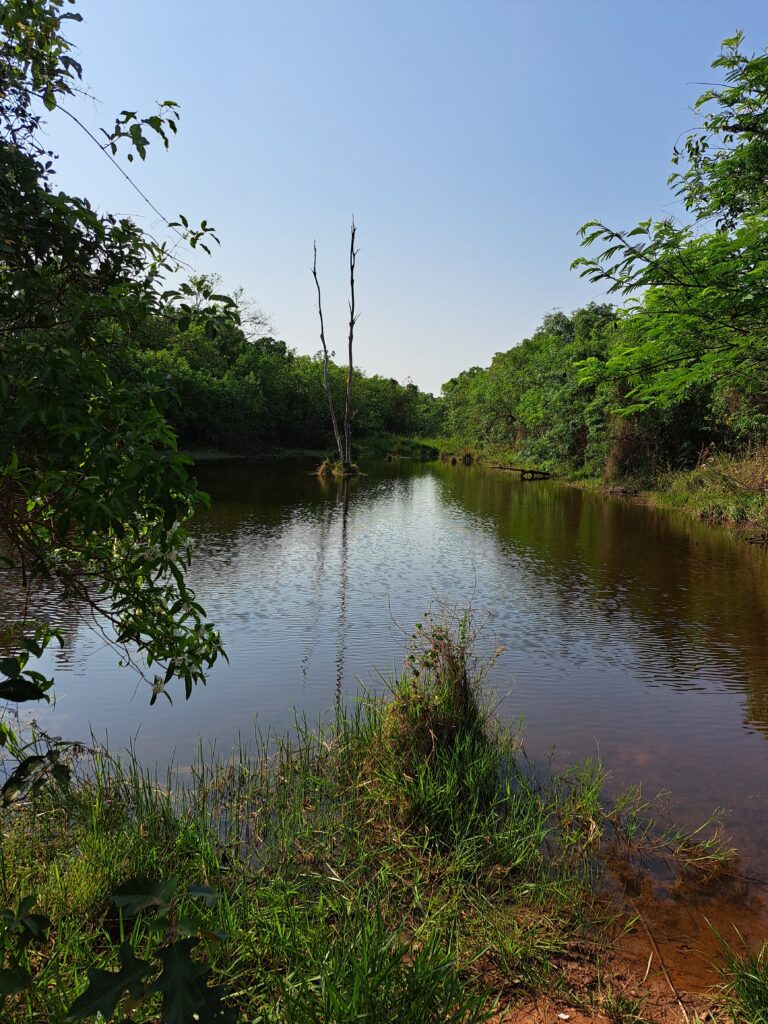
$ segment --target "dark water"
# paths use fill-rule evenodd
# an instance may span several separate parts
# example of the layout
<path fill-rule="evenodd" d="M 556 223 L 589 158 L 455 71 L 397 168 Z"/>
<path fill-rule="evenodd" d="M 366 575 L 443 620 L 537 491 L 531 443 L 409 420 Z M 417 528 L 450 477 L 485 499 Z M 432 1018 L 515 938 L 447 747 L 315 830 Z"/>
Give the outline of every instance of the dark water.
<path fill-rule="evenodd" d="M 116 666 L 115 655 L 101 639 L 60 609 L 47 609 L 70 623 L 66 647 L 57 658 L 57 707 L 43 721 L 65 737 L 86 736 L 89 728 L 115 750 L 132 742 L 143 761 L 189 765 L 201 741 L 226 755 L 241 735 L 251 736 L 254 715 L 263 729 L 288 727 L 294 706 L 313 720 L 331 711 L 337 692 L 349 700 L 363 683 L 376 688 L 403 660 L 406 634 L 435 597 L 492 614 L 487 641 L 507 647 L 490 680 L 503 699 L 498 713 L 509 719 L 523 718 L 527 751 L 544 758 L 554 749 L 557 762 L 600 755 L 612 773 L 612 786 L 641 782 L 647 796 L 668 789 L 671 813 L 686 823 L 698 822 L 719 806 L 750 870 L 768 871 L 768 557 L 740 541 L 671 515 L 548 482 L 519 482 L 510 474 L 468 468 L 404 463 L 366 467 L 370 475 L 351 482 L 346 503 L 341 483 L 312 479 L 303 464 L 259 464 L 225 461 L 199 465 L 200 482 L 213 495 L 213 507 L 195 522 L 194 586 L 223 633 L 230 660 L 215 667 L 206 688 L 149 709 L 147 686 Z"/>

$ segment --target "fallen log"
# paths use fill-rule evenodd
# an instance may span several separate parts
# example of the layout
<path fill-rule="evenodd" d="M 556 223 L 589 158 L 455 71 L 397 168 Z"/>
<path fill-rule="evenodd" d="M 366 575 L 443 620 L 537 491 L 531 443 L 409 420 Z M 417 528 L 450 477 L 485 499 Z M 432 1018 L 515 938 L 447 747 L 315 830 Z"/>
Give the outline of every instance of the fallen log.
<path fill-rule="evenodd" d="M 526 480 L 539 480 L 550 479 L 552 475 L 549 471 L 524 467 L 515 467 L 499 465 L 493 465 L 492 468 L 509 472 L 515 472 L 520 474 L 521 479 Z"/>

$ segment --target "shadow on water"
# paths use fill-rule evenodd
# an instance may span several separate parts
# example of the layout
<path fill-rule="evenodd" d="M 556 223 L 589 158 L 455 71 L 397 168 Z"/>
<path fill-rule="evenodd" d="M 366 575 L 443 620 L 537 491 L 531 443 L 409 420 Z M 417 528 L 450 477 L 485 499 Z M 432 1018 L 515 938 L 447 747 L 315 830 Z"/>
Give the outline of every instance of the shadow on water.
<path fill-rule="evenodd" d="M 658 510 L 560 485 L 512 486 L 502 475 L 473 470 L 456 471 L 440 466 L 435 469 L 443 487 L 442 500 L 482 518 L 526 566 L 528 572 L 557 595 L 559 608 L 566 613 L 584 598 L 600 611 L 606 630 L 632 617 L 638 624 L 638 642 L 645 644 L 650 654 L 641 671 L 651 684 L 683 689 L 704 689 L 699 670 L 743 695 L 744 725 L 768 734 L 768 557 L 716 529 Z M 567 633 L 576 642 L 580 624 L 575 620 Z"/>

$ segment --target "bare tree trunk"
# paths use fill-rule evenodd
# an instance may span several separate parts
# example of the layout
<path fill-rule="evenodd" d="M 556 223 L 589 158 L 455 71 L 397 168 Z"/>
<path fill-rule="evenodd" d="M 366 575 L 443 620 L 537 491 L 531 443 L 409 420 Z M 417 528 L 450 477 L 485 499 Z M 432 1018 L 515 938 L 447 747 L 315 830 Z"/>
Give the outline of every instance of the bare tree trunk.
<path fill-rule="evenodd" d="M 329 355 L 324 334 L 324 323 L 321 300 L 321 290 L 316 268 L 317 260 L 317 252 L 316 243 L 313 244 L 314 255 L 312 272 L 316 284 L 318 309 L 320 324 L 320 336 L 323 353 L 323 388 L 327 401 L 335 439 L 340 460 L 344 462 L 344 451 L 334 406 L 329 376 Z"/>
<path fill-rule="evenodd" d="M 353 217 L 351 228 L 350 255 L 349 259 L 350 271 L 350 290 L 349 311 L 350 315 L 348 339 L 348 361 L 344 416 L 344 472 L 350 472 L 352 463 L 351 446 L 352 395 L 353 373 L 353 343 L 354 329 L 357 319 L 355 311 L 355 282 L 354 275 L 357 251 L 355 247 L 356 228 Z"/>
<path fill-rule="evenodd" d="M 356 228 L 353 218 L 351 228 L 351 235 L 349 256 L 350 284 L 348 345 L 348 360 L 343 421 L 343 434 L 339 428 L 329 379 L 329 354 L 324 334 L 324 323 L 321 299 L 321 291 L 317 271 L 317 249 L 314 243 L 314 256 L 312 272 L 317 291 L 317 301 L 320 324 L 320 336 L 323 353 L 323 388 L 327 401 L 335 439 L 344 476 L 352 475 L 352 449 L 351 440 L 353 412 L 352 407 L 352 393 L 354 369 L 353 352 L 354 328 L 358 318 L 355 309 L 355 268 L 357 252 L 355 248 Z"/>

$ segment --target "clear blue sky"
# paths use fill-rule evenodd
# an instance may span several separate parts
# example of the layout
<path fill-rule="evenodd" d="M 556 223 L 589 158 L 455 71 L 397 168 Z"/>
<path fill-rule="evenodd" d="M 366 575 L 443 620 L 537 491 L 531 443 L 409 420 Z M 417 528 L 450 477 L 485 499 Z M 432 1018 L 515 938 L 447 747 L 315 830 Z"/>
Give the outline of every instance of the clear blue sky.
<path fill-rule="evenodd" d="M 437 391 L 443 381 L 521 341 L 553 307 L 568 310 L 602 295 L 568 269 L 578 250 L 577 228 L 592 216 L 621 227 L 677 208 L 665 185 L 672 144 L 694 121 L 690 109 L 723 38 L 742 27 L 749 51 L 768 44 L 767 0 L 307 0 L 206 0 L 85 0 L 78 5 L 86 22 L 69 27 L 95 98 L 71 105 L 90 128 L 109 127 L 121 108 L 152 113 L 156 99 L 177 99 L 182 113 L 179 134 L 168 153 L 153 145 L 145 164 L 128 169 L 162 212 L 213 222 L 223 243 L 210 260 L 196 256 L 196 269 L 219 273 L 228 290 L 241 285 L 273 319 L 274 333 L 302 353 L 319 349 L 311 265 L 313 239 L 317 239 L 329 343 L 342 352 L 345 333 L 348 228 L 353 213 L 359 231 L 357 365 Z M 57 113 L 48 124 L 51 143 L 61 155 L 59 182 L 105 209 L 129 214 L 156 231 L 157 219 L 88 140 Z"/>

